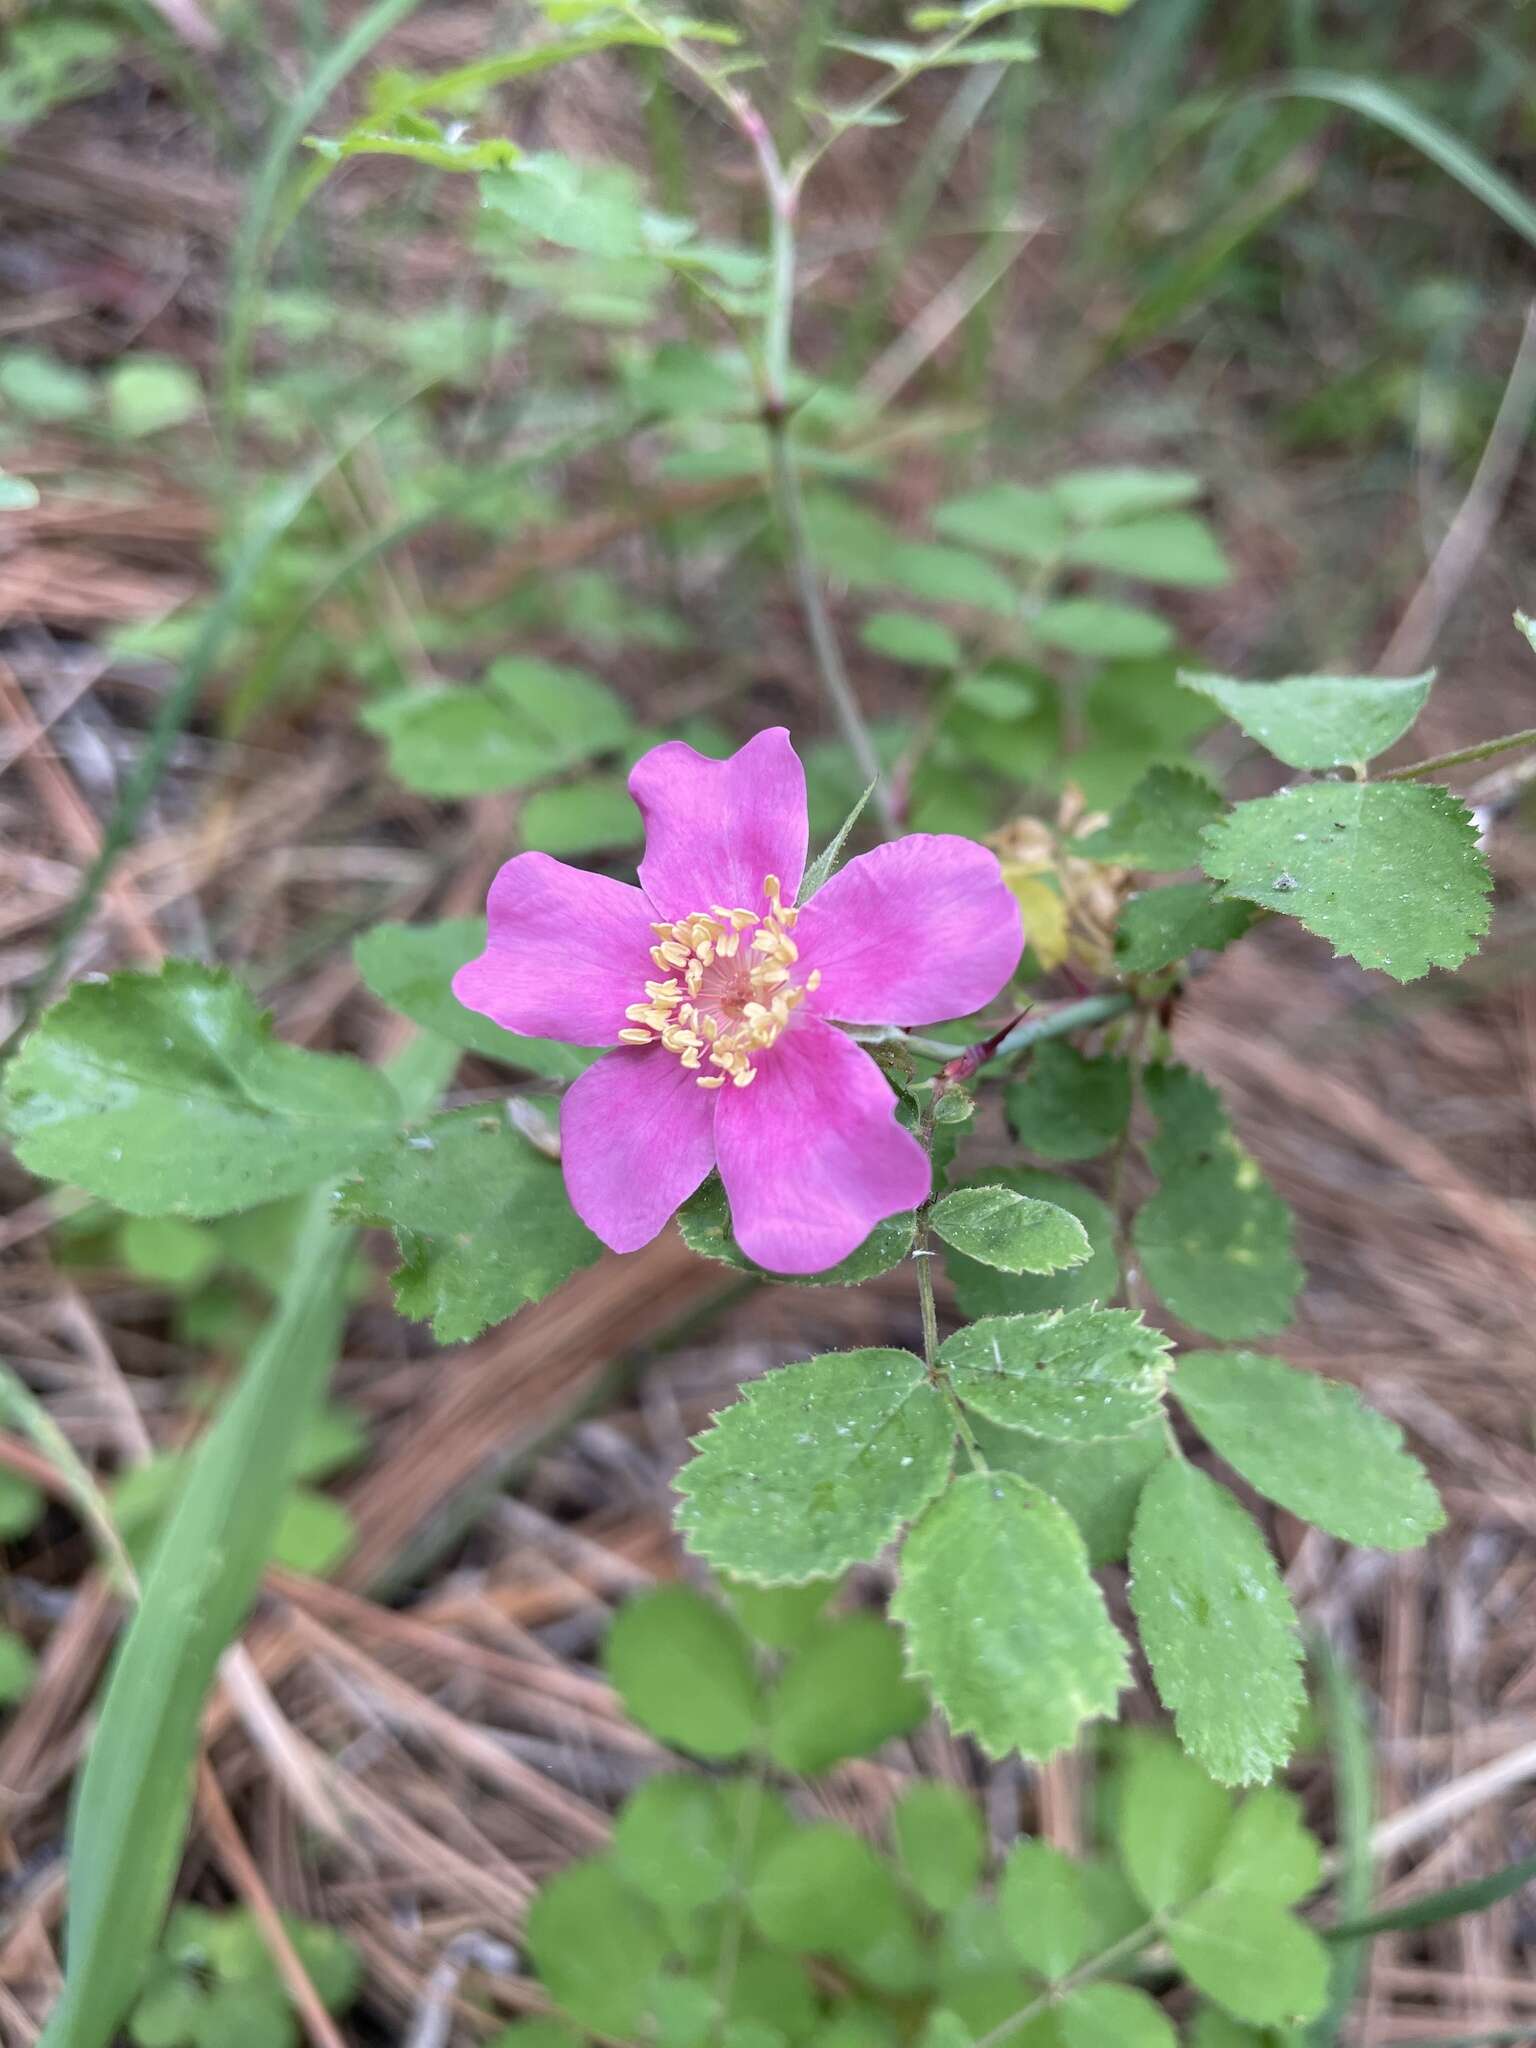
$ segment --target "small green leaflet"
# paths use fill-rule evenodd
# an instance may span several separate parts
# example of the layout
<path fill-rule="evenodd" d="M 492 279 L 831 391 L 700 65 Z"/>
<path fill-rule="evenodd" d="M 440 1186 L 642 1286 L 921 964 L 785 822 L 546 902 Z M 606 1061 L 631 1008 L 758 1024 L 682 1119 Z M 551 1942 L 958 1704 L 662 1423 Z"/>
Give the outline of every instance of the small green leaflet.
<path fill-rule="evenodd" d="M 945 1913 L 971 1894 L 981 1875 L 986 1852 L 985 1832 L 975 1799 L 947 1782 L 914 1779 L 891 1810 L 890 1824 L 893 1843 L 908 1884 L 931 1910 Z"/>
<path fill-rule="evenodd" d="M 1229 1493 L 1184 1459 L 1170 1459 L 1146 1482 L 1131 1543 L 1131 1602 L 1161 1699 L 1174 1714 L 1180 1740 L 1211 1776 L 1226 1785 L 1265 1780 L 1287 1760 L 1304 1697 L 1294 1611 L 1280 1574 L 1257 1528 Z"/>
<path fill-rule="evenodd" d="M 772 1372 L 752 1383 L 696 1442 L 697 1454 L 674 1482 L 683 1499 L 676 1521 L 690 1548 L 717 1567 L 759 1584 L 792 1583 L 835 1574 L 851 1563 L 871 1560 L 943 1485 L 951 1467 L 953 1431 L 948 1409 L 916 1356 L 901 1350 L 868 1349 L 828 1355 Z"/>
<path fill-rule="evenodd" d="M 1121 909 L 1115 940 L 1116 965 L 1123 974 L 1153 973 L 1184 959 L 1197 950 L 1219 951 L 1247 932 L 1259 914 L 1254 907 L 1238 899 L 1220 897 L 1206 882 L 1172 883 L 1131 897 Z"/>
<path fill-rule="evenodd" d="M 1242 1802 L 1217 1852 L 1211 1876 L 1219 1888 L 1267 1898 L 1281 1905 L 1290 1905 L 1310 1894 L 1322 1882 L 1323 1864 L 1319 1843 L 1305 1825 L 1298 1796 L 1279 1786 L 1264 1786 L 1249 1794 Z"/>
<path fill-rule="evenodd" d="M 690 1587 L 674 1583 L 637 1595 L 625 1603 L 610 1628 L 604 1647 L 604 1666 L 628 1713 L 639 1725 L 669 1745 L 712 1760 L 738 1757 L 754 1745 L 760 1733 L 761 1707 L 751 1645 L 737 1624 L 721 1607 Z"/>
<path fill-rule="evenodd" d="M 464 1341 L 546 1295 L 600 1255 L 601 1246 L 571 1209 L 559 1166 L 539 1153 L 497 1113 L 469 1109 L 438 1115 L 419 1128 L 398 1134 L 339 1186 L 338 1214 L 351 1221 L 393 1227 L 403 1261 L 394 1279 L 395 1302 L 404 1315 L 430 1320 L 438 1342 Z"/>
<path fill-rule="evenodd" d="M 1073 536 L 1065 553 L 1069 562 L 1159 585 L 1196 588 L 1217 588 L 1231 581 L 1231 566 L 1206 521 L 1195 514 L 1174 511 L 1089 529 Z"/>
<path fill-rule="evenodd" d="M 902 1552 L 901 1573 L 890 1611 L 906 1628 L 910 1667 L 925 1679 L 956 1734 L 971 1734 L 994 1759 L 1014 1751 L 1039 1762 L 1072 1744 L 1084 1720 L 1112 1714 L 1129 1675 L 1127 1653 L 1091 1577 L 1083 1542 L 1067 1513 L 1046 1495 L 1008 1472 L 974 1472 L 956 1479 L 916 1524 Z"/>
<path fill-rule="evenodd" d="M 798 1828 L 773 1848 L 763 1860 L 750 1886 L 746 1905 L 753 1924 L 769 1943 L 786 1950 L 847 1956 L 878 1940 L 893 1925 L 901 1927 L 906 1919 L 893 1874 L 867 1843 L 847 1830 L 826 1822 Z"/>
<path fill-rule="evenodd" d="M 492 137 L 478 139 L 455 137 L 430 118 L 406 114 L 386 124 L 366 122 L 357 125 L 338 138 L 304 137 L 304 143 L 324 164 L 333 165 L 353 157 L 379 155 L 405 158 L 442 171 L 471 173 L 505 171 L 517 163 L 523 152 L 508 138 Z"/>
<path fill-rule="evenodd" d="M 1172 1385 L 1177 1401 L 1213 1448 L 1260 1493 L 1351 1544 L 1397 1550 L 1415 1546 L 1444 1524 L 1445 1514 L 1425 1470 L 1405 1449 L 1398 1426 L 1366 1405 L 1355 1388 L 1253 1352 L 1192 1352 L 1182 1357 Z"/>
<path fill-rule="evenodd" d="M 985 1319 L 961 1329 L 947 1340 L 939 1354 L 963 1403 L 999 1425 L 1064 1442 L 1085 1443 L 1134 1435 L 1160 1416 L 1170 1341 L 1163 1333 L 1148 1328 L 1135 1310 L 1080 1307 L 1069 1312 Z"/>
<path fill-rule="evenodd" d="M 1202 859 L 1202 835 L 1225 808 L 1220 794 L 1194 770 L 1155 764 L 1111 815 L 1106 825 L 1071 842 L 1074 855 L 1140 870 L 1176 870 L 1196 865 Z"/>
<path fill-rule="evenodd" d="M 986 1184 L 1005 1186 L 1023 1195 L 1048 1202 L 1075 1215 L 1088 1234 L 1092 1255 L 1086 1262 L 1051 1276 L 1012 1275 L 951 1250 L 946 1262 L 962 1311 L 971 1318 L 996 1313 L 1030 1313 L 1095 1303 L 1109 1299 L 1118 1282 L 1113 1219 L 1102 1201 L 1079 1183 L 1032 1169 L 990 1169 Z"/>
<path fill-rule="evenodd" d="M 1081 1222 L 1068 1211 L 1000 1185 L 963 1188 L 942 1198 L 931 1212 L 932 1228 L 960 1252 L 985 1264 L 1012 1273 L 1048 1274 L 1084 1263 L 1091 1255 L 1090 1239 Z"/>
<path fill-rule="evenodd" d="M 1059 504 L 1051 492 L 1000 482 L 945 502 L 935 511 L 933 525 L 947 539 L 1034 561 L 1048 561 L 1060 552 L 1067 530 Z"/>
<path fill-rule="evenodd" d="M 1025 1078 L 1009 1086 L 1006 1095 L 1008 1119 L 1020 1141 L 1034 1153 L 1055 1160 L 1076 1160 L 1095 1156 L 1107 1149 L 1125 1128 L 1131 1109 L 1131 1079 L 1129 1062 L 1114 1055 L 1088 1059 L 1063 1040 L 1047 1040 L 1034 1051 Z"/>
<path fill-rule="evenodd" d="M 900 1636 L 889 1624 L 873 1614 L 855 1614 L 842 1619 L 826 1621 L 786 1665 L 768 1700 L 768 1751 L 781 1768 L 796 1773 L 817 1773 L 848 1757 L 872 1755 L 888 1741 L 911 1730 L 927 1717 L 928 1703 L 923 1690 L 904 1674 Z"/>
<path fill-rule="evenodd" d="M 523 804 L 518 823 L 523 847 L 564 858 L 639 846 L 644 838 L 640 815 L 624 781 L 616 776 L 593 776 L 531 793 Z"/>
<path fill-rule="evenodd" d="M 945 669 L 958 666 L 962 658 L 961 646 L 950 629 L 938 621 L 919 615 L 894 611 L 880 611 L 870 616 L 860 629 L 860 640 L 865 647 L 890 659 L 914 665 Z"/>
<path fill-rule="evenodd" d="M 651 1992 L 669 1948 L 661 1921 L 653 1909 L 626 1886 L 609 1860 L 575 1863 L 542 1886 L 528 1911 L 525 1934 L 528 1951 L 542 1983 L 564 2012 L 586 2030 L 630 2039 L 642 2029 L 649 2008 Z"/>
<path fill-rule="evenodd" d="M 778 1651 L 791 1651 L 801 1648 L 819 1632 L 826 1606 L 838 1587 L 832 1578 L 783 1587 L 761 1587 L 721 1574 L 721 1587 L 739 1622 L 756 1641 Z"/>
<path fill-rule="evenodd" d="M 1291 1912 L 1263 1896 L 1217 1888 L 1198 1900 L 1169 1924 L 1166 1937 L 1176 1959 L 1197 1988 L 1238 2018 L 1259 2026 L 1278 2026 L 1311 2018 L 1321 2011 L 1328 1993 L 1329 1953 L 1317 1935 Z"/>
<path fill-rule="evenodd" d="M 1161 1416 L 1134 1435 L 1086 1444 L 1055 1441 L 1000 1427 L 977 1415 L 972 1426 L 989 1465 L 1012 1472 L 1043 1490 L 1067 1510 L 1082 1535 L 1093 1566 L 1123 1562 L 1127 1552 L 1136 1508 L 1147 1477 L 1170 1452 Z"/>
<path fill-rule="evenodd" d="M 1109 600 L 1085 597 L 1060 599 L 1043 606 L 1030 620 L 1031 631 L 1042 644 L 1087 658 L 1125 661 L 1161 655 L 1175 643 L 1173 629 L 1157 614 Z"/>
<path fill-rule="evenodd" d="M 355 942 L 353 956 L 359 972 L 373 994 L 417 1023 L 466 1049 L 552 1080 L 571 1080 L 601 1055 L 600 1049 L 582 1048 L 514 1035 L 458 1002 L 451 992 L 452 977 L 459 967 L 485 949 L 486 918 L 469 917 L 416 926 L 393 923 L 376 925 Z"/>
<path fill-rule="evenodd" d="M 1145 1073 L 1146 1094 L 1159 1123 L 1159 1137 L 1147 1150 L 1162 1185 L 1136 1215 L 1132 1233 L 1147 1279 L 1174 1314 L 1205 1334 L 1231 1339 L 1283 1329 L 1306 1276 L 1292 1253 L 1293 1220 L 1289 1209 L 1230 1130 L 1220 1098 L 1208 1082 L 1183 1067 L 1151 1067 Z"/>
<path fill-rule="evenodd" d="M 1143 1729 L 1128 1729 L 1123 1736 L 1123 1761 L 1118 1772 L 1116 1826 L 1120 1856 L 1136 1893 L 1149 1911 L 1159 1915 L 1188 1904 L 1208 1887 L 1232 1819 L 1234 1799 L 1166 1736 Z"/>
<path fill-rule="evenodd" d="M 1401 739 L 1421 713 L 1436 675 L 1434 670 L 1409 678 L 1302 676 L 1271 683 L 1249 683 L 1218 675 L 1180 671 L 1179 683 L 1216 703 L 1245 733 L 1290 767 L 1319 770 L 1363 765 Z"/>
<path fill-rule="evenodd" d="M 1178 2048 L 1178 2036 L 1159 2005 L 1144 1991 L 1120 1983 L 1094 1983 L 1071 1993 L 1058 2008 L 1057 2025 L 1062 2048 Z"/>
<path fill-rule="evenodd" d="M 735 1883 L 736 1842 L 734 1820 L 716 1785 L 701 1775 L 663 1772 L 646 1780 L 628 1797 L 615 1825 L 612 1860 L 626 1883 L 663 1913 L 691 1912 L 725 1898 Z"/>
<path fill-rule="evenodd" d="M 79 983 L 45 1014 L 8 1068 L 0 1113 L 22 1163 L 38 1175 L 73 1183 L 135 1215 L 217 1216 L 281 1199 L 346 1170 L 386 1140 L 403 1112 L 385 1077 L 357 1060 L 290 1047 L 272 1037 L 270 1020 L 230 974 L 184 961 L 169 961 L 157 975 L 125 970 L 100 983 Z"/>
<path fill-rule="evenodd" d="M 1010 1851 L 998 1888 L 998 1907 L 1010 1942 L 1022 1965 L 1051 1983 L 1066 1977 L 1091 1949 L 1094 1937 L 1093 1920 L 1076 1862 L 1044 1840 L 1025 1837 Z"/>
<path fill-rule="evenodd" d="M 409 787 L 431 796 L 457 797 L 524 788 L 624 745 L 632 729 L 627 709 L 606 685 L 581 671 L 536 659 L 518 658 L 493 662 L 481 686 L 416 687 L 376 701 L 362 712 L 362 723 L 387 743 L 391 772 Z"/>
<path fill-rule="evenodd" d="M 685 1242 L 693 1252 L 782 1285 L 818 1286 L 851 1285 L 891 1269 L 907 1256 L 914 1234 L 914 1217 L 909 1211 L 881 1221 L 862 1244 L 837 1265 L 813 1276 L 770 1273 L 750 1262 L 740 1250 L 731 1233 L 729 1210 L 724 1188 L 717 1175 L 711 1174 L 678 1212 L 677 1223 Z"/>
<path fill-rule="evenodd" d="M 1055 478 L 1051 490 L 1070 518 L 1083 525 L 1106 524 L 1113 521 L 1137 517 L 1185 505 L 1201 495 L 1203 483 L 1196 474 L 1180 471 L 1125 466 L 1080 469 Z"/>
<path fill-rule="evenodd" d="M 1325 783 L 1308 783 L 1236 807 L 1204 834 L 1204 869 L 1231 894 L 1293 918 L 1365 967 L 1380 969 L 1399 981 L 1415 980 L 1433 967 L 1454 968 L 1469 956 L 1488 926 L 1491 879 L 1467 806 L 1445 789 L 1413 783 Z"/>
<path fill-rule="evenodd" d="M 1019 601 L 1014 586 L 993 564 L 964 550 L 937 543 L 899 541 L 889 550 L 880 580 L 883 587 L 898 589 L 912 599 L 994 612 L 1011 618 L 1017 614 Z"/>

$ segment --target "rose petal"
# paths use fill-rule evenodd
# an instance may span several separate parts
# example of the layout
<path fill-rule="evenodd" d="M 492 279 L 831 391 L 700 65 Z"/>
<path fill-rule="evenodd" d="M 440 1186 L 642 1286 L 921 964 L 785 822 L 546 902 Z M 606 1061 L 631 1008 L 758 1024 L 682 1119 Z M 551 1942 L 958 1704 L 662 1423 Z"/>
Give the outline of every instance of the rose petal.
<path fill-rule="evenodd" d="M 657 974 L 648 949 L 655 943 L 649 899 L 636 887 L 564 865 L 543 853 L 524 853 L 505 864 L 494 878 L 488 900 L 487 950 L 461 967 L 452 980 L 453 993 L 461 1003 L 513 1032 L 583 1045 L 614 1044 L 626 1023 L 625 1008 L 645 1000 L 644 983 Z"/>
<path fill-rule="evenodd" d="M 1007 984 L 1019 960 L 1023 939 L 1019 910 L 992 852 L 959 836 L 915 834 L 850 860 L 803 908 L 795 932 L 801 971 L 820 970 L 822 983 L 807 999 L 808 1010 L 849 1023 L 917 1026 L 963 1016 L 988 1005 Z"/>
<path fill-rule="evenodd" d="M 781 1038 L 759 1058 L 756 1081 L 743 1090 L 730 1085 L 719 1091 L 715 1143 L 737 1242 L 749 1257 L 773 1272 L 819 1273 L 854 1251 L 879 1221 L 925 1201 L 931 1186 L 930 1164 L 921 1145 L 895 1122 L 896 1098 L 871 1058 L 836 1028 L 801 1013 Z"/>
<path fill-rule="evenodd" d="M 778 876 L 786 903 L 792 901 L 803 874 L 808 831 L 804 771 L 783 727 L 762 731 L 726 761 L 710 760 L 682 742 L 667 742 L 646 753 L 630 773 L 629 788 L 646 821 L 646 849 L 639 867 L 640 883 L 660 916 L 675 919 L 717 903 L 728 908 L 763 908 L 762 885 L 767 874 Z"/>
<path fill-rule="evenodd" d="M 584 1222 L 612 1250 L 627 1253 L 648 1243 L 707 1175 L 714 1163 L 715 1091 L 703 1090 L 675 1055 L 656 1045 L 616 1048 L 583 1073 L 566 1092 L 561 1111 L 562 1162 L 569 1199 Z"/>

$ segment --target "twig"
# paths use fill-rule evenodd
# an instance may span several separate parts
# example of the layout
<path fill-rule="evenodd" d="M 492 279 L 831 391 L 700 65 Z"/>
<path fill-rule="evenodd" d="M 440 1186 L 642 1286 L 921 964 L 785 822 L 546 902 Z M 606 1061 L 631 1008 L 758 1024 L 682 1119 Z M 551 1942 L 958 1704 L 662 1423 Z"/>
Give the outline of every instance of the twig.
<path fill-rule="evenodd" d="M 1468 746 L 1385 772 L 1374 780 L 1401 781 L 1439 773 L 1450 768 L 1483 760 L 1521 747 L 1536 746 L 1536 726 Z"/>

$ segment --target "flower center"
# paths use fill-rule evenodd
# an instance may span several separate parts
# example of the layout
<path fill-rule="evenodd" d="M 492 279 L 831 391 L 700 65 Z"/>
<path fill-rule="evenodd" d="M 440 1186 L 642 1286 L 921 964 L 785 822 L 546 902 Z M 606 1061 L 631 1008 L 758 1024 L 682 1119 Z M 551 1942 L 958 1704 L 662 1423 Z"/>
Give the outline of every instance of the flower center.
<path fill-rule="evenodd" d="M 770 1047 L 788 1025 L 792 1011 L 821 981 L 816 971 L 798 985 L 790 979 L 799 952 L 791 936 L 799 911 L 780 902 L 781 884 L 773 874 L 763 880 L 766 913 L 715 905 L 674 922 L 653 924 L 659 942 L 650 952 L 661 979 L 644 983 L 646 1000 L 627 1007 L 628 1026 L 618 1033 L 623 1042 L 644 1046 L 658 1041 L 688 1069 L 697 1071 L 700 1088 L 748 1087 L 756 1076 L 755 1056 Z"/>

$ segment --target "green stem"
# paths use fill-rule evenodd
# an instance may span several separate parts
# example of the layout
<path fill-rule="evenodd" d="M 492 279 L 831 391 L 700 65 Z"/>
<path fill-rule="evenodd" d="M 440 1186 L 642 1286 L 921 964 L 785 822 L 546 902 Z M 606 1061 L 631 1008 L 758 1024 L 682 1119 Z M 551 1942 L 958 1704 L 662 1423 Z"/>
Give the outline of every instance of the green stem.
<path fill-rule="evenodd" d="M 1490 758 L 1501 753 L 1524 747 L 1536 746 L 1536 727 L 1525 729 L 1439 755 L 1386 772 L 1376 779 L 1385 782 L 1410 780 L 1439 773 L 1444 770 Z"/>
<path fill-rule="evenodd" d="M 929 1382 L 943 1395 L 950 1409 L 955 1429 L 966 1450 L 973 1470 L 986 1471 L 988 1467 L 967 1415 L 944 1366 L 940 1363 L 937 1312 L 932 1276 L 932 1260 L 937 1256 L 930 1244 L 929 1216 L 934 1198 L 933 1194 L 917 1213 L 912 1259 L 916 1270 L 922 1326 L 923 1354 Z M 935 1097 L 930 1096 L 921 1118 L 917 1135 L 931 1161 Z"/>
<path fill-rule="evenodd" d="M 1150 1945 L 1160 1931 L 1156 1922 L 1148 1922 L 1086 1961 L 1064 1978 L 977 2040 L 974 2048 L 998 2048 L 1033 2020 L 1040 2017 L 1074 1991 L 1096 1980 Z"/>
<path fill-rule="evenodd" d="M 1006 1037 L 980 1071 L 991 1072 L 1043 1041 L 1086 1029 L 1126 1013 L 1135 1007 L 1135 998 L 1130 992 L 1115 992 L 1088 997 L 1055 1010 L 1045 1017 L 1027 1019 Z"/>

